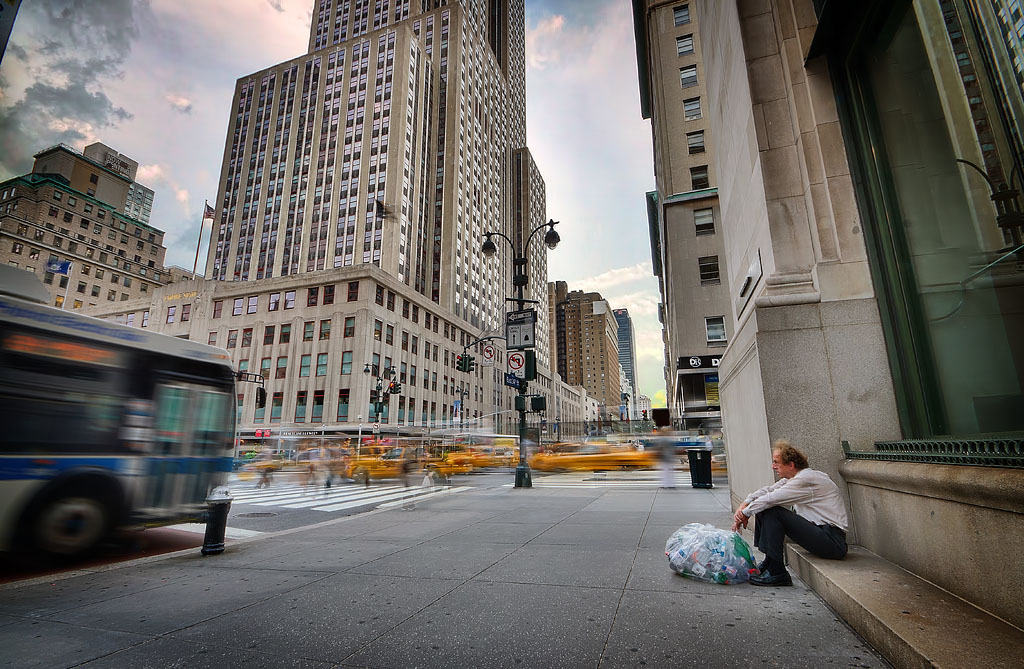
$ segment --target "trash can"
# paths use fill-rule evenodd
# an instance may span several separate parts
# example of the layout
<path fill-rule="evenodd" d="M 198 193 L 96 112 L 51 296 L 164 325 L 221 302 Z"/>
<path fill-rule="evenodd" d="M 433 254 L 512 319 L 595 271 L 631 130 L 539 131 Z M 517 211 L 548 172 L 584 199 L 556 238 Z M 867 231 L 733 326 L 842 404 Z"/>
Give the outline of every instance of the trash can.
<path fill-rule="evenodd" d="M 687 451 L 692 488 L 713 488 L 711 466 L 711 449 L 707 448 L 688 448 Z"/>
<path fill-rule="evenodd" d="M 207 498 L 208 509 L 205 514 L 206 528 L 201 554 L 205 556 L 223 553 L 227 521 L 232 499 L 229 489 L 223 485 L 213 489 Z"/>

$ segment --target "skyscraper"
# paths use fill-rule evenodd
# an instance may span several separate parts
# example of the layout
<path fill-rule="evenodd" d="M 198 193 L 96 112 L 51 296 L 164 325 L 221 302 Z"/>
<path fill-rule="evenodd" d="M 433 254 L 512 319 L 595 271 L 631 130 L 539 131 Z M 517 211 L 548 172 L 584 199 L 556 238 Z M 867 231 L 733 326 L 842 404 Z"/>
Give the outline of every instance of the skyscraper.
<path fill-rule="evenodd" d="M 556 343 L 554 347 L 558 373 L 567 384 L 584 387 L 589 395 L 597 400 L 601 418 L 618 417 L 622 390 L 619 377 L 618 326 L 607 301 L 597 292 L 565 291 L 565 282 L 553 282 L 549 287 L 549 308 L 553 310 L 556 324 Z"/>
<path fill-rule="evenodd" d="M 129 181 L 127 191 L 122 199 L 122 211 L 125 215 L 148 224 L 150 219 L 154 198 L 153 190 L 135 181 L 139 165 L 138 162 L 99 142 L 96 142 L 85 147 L 82 153 L 85 157 L 124 177 Z"/>
<path fill-rule="evenodd" d="M 632 322 L 627 309 L 623 308 L 613 310 L 618 329 L 618 360 L 624 371 L 629 387 L 623 387 L 621 392 L 629 394 L 628 404 L 630 418 L 635 417 L 635 410 L 637 398 L 637 370 L 634 332 Z"/>

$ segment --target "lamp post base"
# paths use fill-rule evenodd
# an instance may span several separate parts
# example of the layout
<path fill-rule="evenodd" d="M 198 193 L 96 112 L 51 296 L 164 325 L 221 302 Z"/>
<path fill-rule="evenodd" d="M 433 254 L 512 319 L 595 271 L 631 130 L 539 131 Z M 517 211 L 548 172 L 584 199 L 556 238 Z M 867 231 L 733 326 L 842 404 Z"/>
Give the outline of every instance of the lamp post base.
<path fill-rule="evenodd" d="M 532 488 L 532 484 L 531 471 L 528 465 L 521 464 L 516 467 L 514 487 L 519 488 L 523 487 L 528 488 Z"/>

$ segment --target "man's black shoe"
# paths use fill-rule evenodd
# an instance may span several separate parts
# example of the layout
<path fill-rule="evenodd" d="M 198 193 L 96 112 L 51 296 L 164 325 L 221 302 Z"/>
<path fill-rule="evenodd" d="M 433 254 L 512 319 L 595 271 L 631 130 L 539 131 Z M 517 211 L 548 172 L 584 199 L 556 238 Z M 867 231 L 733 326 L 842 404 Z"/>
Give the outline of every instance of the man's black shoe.
<path fill-rule="evenodd" d="M 765 574 L 768 566 L 769 560 L 766 558 L 756 565 L 757 570 L 762 574 Z"/>
<path fill-rule="evenodd" d="M 763 575 L 751 576 L 749 580 L 752 585 L 773 587 L 778 586 L 789 586 L 794 585 L 788 571 L 783 573 L 775 575 L 769 573 Z"/>

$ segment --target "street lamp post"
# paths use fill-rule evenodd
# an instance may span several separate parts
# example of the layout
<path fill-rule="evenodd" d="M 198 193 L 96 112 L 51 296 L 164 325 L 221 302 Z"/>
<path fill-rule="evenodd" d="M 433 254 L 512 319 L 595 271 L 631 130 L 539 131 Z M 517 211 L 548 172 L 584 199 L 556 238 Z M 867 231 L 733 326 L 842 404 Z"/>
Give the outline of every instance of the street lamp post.
<path fill-rule="evenodd" d="M 523 310 L 527 301 L 524 292 L 528 282 L 527 261 L 525 254 L 533 237 L 538 231 L 547 228 L 544 238 L 545 245 L 550 249 L 554 249 L 560 241 L 560 237 L 553 227 L 559 223 L 550 219 L 547 223 L 538 226 L 532 230 L 520 248 L 507 236 L 500 232 L 486 232 L 481 251 L 486 257 L 491 257 L 498 251 L 492 237 L 499 237 L 508 242 L 513 252 L 513 286 L 516 290 L 515 302 L 519 311 Z M 526 399 L 527 381 L 523 379 L 519 383 L 517 408 L 519 412 L 520 459 L 516 470 L 514 487 L 532 487 L 531 473 L 526 457 Z"/>
<path fill-rule="evenodd" d="M 364 368 L 364 374 L 373 375 L 376 382 L 375 389 L 371 391 L 371 400 L 373 404 L 376 421 L 379 425 L 385 407 L 389 407 L 390 395 L 400 394 L 401 384 L 397 378 L 397 370 L 392 366 L 381 368 L 375 363 L 367 363 Z"/>

